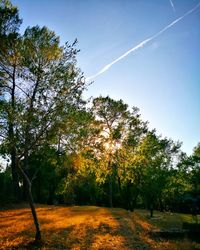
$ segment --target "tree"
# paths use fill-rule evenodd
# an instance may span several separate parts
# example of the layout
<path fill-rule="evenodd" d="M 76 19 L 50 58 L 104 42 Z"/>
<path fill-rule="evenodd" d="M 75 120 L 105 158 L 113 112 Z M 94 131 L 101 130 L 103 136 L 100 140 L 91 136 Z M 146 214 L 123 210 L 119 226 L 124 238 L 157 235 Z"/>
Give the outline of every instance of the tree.
<path fill-rule="evenodd" d="M 182 152 L 179 154 L 178 161 L 175 168 L 171 169 L 167 187 L 165 192 L 165 196 L 168 202 L 169 206 L 175 210 L 185 212 L 191 212 L 192 207 L 200 207 L 200 187 L 199 183 L 200 173 L 200 168 L 199 147 L 198 143 L 197 146 L 193 149 L 193 153 L 189 156 Z"/>
<path fill-rule="evenodd" d="M 180 143 L 175 143 L 171 140 L 166 138 L 163 139 L 155 134 L 155 131 L 150 131 L 144 138 L 140 146 L 140 153 L 146 160 L 146 165 L 144 179 L 144 184 L 142 192 L 144 197 L 145 201 L 150 209 L 150 216 L 153 217 L 153 210 L 155 206 L 160 207 L 161 211 L 163 208 L 163 193 L 167 184 L 168 180 L 168 176 L 170 168 L 174 165 L 174 157 L 180 147 Z"/>
<path fill-rule="evenodd" d="M 11 163 L 13 186 L 13 190 L 14 196 L 18 199 L 20 198 L 19 185 L 19 180 L 17 168 L 16 163 L 16 143 L 15 126 L 14 115 L 18 112 L 18 108 L 16 102 L 16 88 L 18 87 L 16 83 L 16 78 L 17 74 L 16 70 L 19 59 L 18 51 L 20 42 L 20 36 L 18 32 L 19 27 L 21 23 L 18 13 L 18 9 L 12 5 L 9 1 L 0 1 L 0 66 L 0 134 L 1 138 L 6 139 L 6 150 L 3 151 L 11 156 Z"/>
<path fill-rule="evenodd" d="M 147 126 L 147 122 L 143 122 L 140 117 L 138 113 L 139 110 L 137 108 L 133 108 L 132 112 L 130 112 L 129 122 L 127 124 L 124 136 L 124 140 L 123 140 L 120 148 L 116 151 L 115 156 L 115 161 L 117 164 L 118 181 L 119 189 L 121 193 L 121 198 L 126 209 L 133 211 L 137 204 L 137 200 L 141 192 L 143 184 L 143 177 L 146 164 L 146 158 L 140 154 L 139 147 L 140 144 L 147 132 L 148 131 Z"/>
<path fill-rule="evenodd" d="M 187 168 L 187 173 L 189 176 L 189 182 L 192 187 L 191 188 L 190 192 L 194 199 L 199 199 L 200 201 L 200 186 L 199 182 L 200 174 L 200 143 L 198 143 L 196 147 L 194 147 L 192 155 L 191 155 L 185 158 L 187 159 L 181 161 L 180 163 L 181 165 L 185 165 Z"/>
<path fill-rule="evenodd" d="M 36 235 L 36 239 L 40 239 L 40 230 L 32 199 L 31 190 L 31 182 L 28 177 L 29 161 L 30 153 L 35 150 L 35 148 L 47 141 L 51 138 L 57 136 L 57 132 L 62 124 L 70 117 L 72 108 L 80 106 L 81 102 L 80 96 L 84 85 L 79 74 L 79 70 L 75 68 L 77 50 L 74 48 L 75 42 L 72 46 L 67 44 L 64 48 L 59 46 L 59 39 L 53 32 L 49 31 L 46 27 L 40 28 L 37 26 L 32 28 L 28 28 L 25 32 L 23 39 L 22 56 L 23 54 L 23 65 L 21 79 L 22 83 L 21 88 L 24 94 L 21 100 L 22 106 L 22 115 L 19 125 L 21 132 L 21 144 L 20 146 L 21 152 L 19 159 L 23 156 L 24 158 L 23 162 L 24 168 L 20 167 L 21 172 L 24 177 L 28 193 L 29 201 L 34 218 L 37 231 Z"/>
<path fill-rule="evenodd" d="M 113 181 L 113 154 L 116 149 L 120 146 L 120 141 L 122 138 L 122 132 L 126 125 L 126 123 L 129 118 L 128 105 L 124 104 L 122 100 L 116 101 L 107 96 L 108 97 L 99 97 L 94 99 L 93 102 L 92 110 L 94 114 L 96 119 L 100 122 L 101 130 L 101 136 L 100 140 L 104 148 L 105 153 L 104 158 L 106 158 L 106 163 L 107 167 L 106 167 L 109 180 L 109 202 L 111 208 L 113 205 L 113 193 L 112 189 Z"/>
<path fill-rule="evenodd" d="M 5 116 L 1 119 L 7 127 L 8 132 L 5 136 L 4 145 L 8 145 L 8 152 L 10 152 L 12 164 L 17 166 L 24 180 L 24 184 L 34 219 L 36 230 L 36 240 L 41 240 L 41 235 L 40 228 L 33 200 L 31 189 L 32 182 L 29 172 L 29 162 L 30 156 L 37 148 L 42 146 L 44 142 L 57 137 L 57 132 L 63 123 L 69 119 L 71 115 L 71 111 L 82 106 L 81 94 L 84 88 L 84 83 L 81 72 L 76 66 L 76 55 L 78 51 L 75 47 L 77 40 L 71 45 L 66 43 L 65 46 L 60 46 L 58 37 L 51 31 L 44 27 L 35 26 L 31 28 L 27 28 L 23 36 L 16 35 L 15 48 L 9 42 L 1 58 L 1 82 L 4 84 L 0 95 L 3 102 L 2 114 Z M 14 148 L 15 152 L 11 152 Z"/>
<path fill-rule="evenodd" d="M 92 110 L 96 119 L 99 123 L 100 129 L 100 136 L 96 142 L 101 144 L 101 150 L 99 155 L 100 161 L 100 166 L 97 171 L 101 171 L 103 175 L 105 180 L 108 179 L 109 187 L 109 200 L 110 206 L 112 206 L 113 200 L 113 186 L 118 193 L 122 195 L 121 183 L 129 182 L 124 171 L 132 159 L 133 156 L 132 149 L 137 144 L 140 139 L 141 135 L 145 132 L 146 128 L 146 123 L 142 122 L 138 113 L 139 110 L 135 107 L 129 109 L 127 104 L 125 104 L 122 100 L 116 101 L 108 97 L 103 97 L 94 98 Z M 117 199 L 118 205 L 122 197 L 118 194 Z M 126 187 L 130 186 L 127 183 Z"/>
<path fill-rule="evenodd" d="M 194 147 L 193 153 L 191 159 L 193 167 L 192 168 L 191 175 L 191 179 L 193 186 L 193 192 L 196 196 L 197 197 L 198 195 L 199 201 L 200 204 L 200 185 L 199 181 L 200 177 L 200 144 L 199 142 L 195 148 Z"/>

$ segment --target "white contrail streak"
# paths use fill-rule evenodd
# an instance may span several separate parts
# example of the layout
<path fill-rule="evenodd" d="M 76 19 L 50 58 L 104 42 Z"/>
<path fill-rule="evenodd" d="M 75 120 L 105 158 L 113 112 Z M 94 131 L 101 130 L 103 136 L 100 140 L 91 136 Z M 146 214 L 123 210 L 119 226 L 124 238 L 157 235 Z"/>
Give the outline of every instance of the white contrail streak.
<path fill-rule="evenodd" d="M 168 25 L 152 36 L 139 43 L 139 44 L 129 50 L 116 59 L 110 63 L 106 65 L 97 73 L 96 74 L 86 78 L 86 82 L 88 82 L 100 75 L 106 71 L 113 65 L 127 56 L 131 53 L 139 49 L 144 47 L 145 45 L 153 40 L 173 26 L 187 16 L 193 12 L 198 8 L 200 7 L 200 1 L 196 6 L 187 12 L 183 15 L 172 22 Z"/>
<path fill-rule="evenodd" d="M 174 12 L 176 12 L 174 5 L 172 0 L 169 0 L 171 5 Z"/>

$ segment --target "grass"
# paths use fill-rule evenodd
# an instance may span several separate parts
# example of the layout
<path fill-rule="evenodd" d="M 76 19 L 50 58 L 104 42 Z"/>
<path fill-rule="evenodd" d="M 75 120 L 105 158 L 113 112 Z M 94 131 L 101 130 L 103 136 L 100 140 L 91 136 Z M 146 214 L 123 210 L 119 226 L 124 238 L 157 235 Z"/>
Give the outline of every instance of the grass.
<path fill-rule="evenodd" d="M 195 223 L 197 218 L 198 224 L 199 222 L 200 224 L 200 215 L 196 218 L 195 218 L 190 214 L 173 213 L 169 212 L 164 212 L 155 211 L 154 213 L 154 217 L 151 219 L 149 216 L 149 212 L 146 210 L 136 210 L 138 214 L 139 214 L 150 223 L 156 227 L 157 229 L 164 230 L 169 230 L 173 229 L 182 230 L 182 227 L 184 222 L 191 223 Z"/>
<path fill-rule="evenodd" d="M 172 241 L 160 239 L 155 239 L 150 236 L 149 232 L 164 228 L 172 228 L 176 227 L 181 228 L 182 223 L 190 218 L 186 215 L 163 213 L 155 212 L 155 219 L 150 219 L 147 210 L 137 210 L 133 213 L 120 209 L 115 208 L 111 209 L 92 206 L 84 206 L 80 207 L 76 206 L 71 207 L 59 206 L 37 206 L 37 210 L 42 230 L 42 242 L 40 246 L 33 244 L 35 232 L 30 209 L 25 207 L 14 209 L 8 209 L 0 211 L 0 249 L 39 249 L 43 250 L 52 249 L 72 249 L 76 250 L 81 249 L 89 250 L 96 249 L 109 249 L 124 250 L 135 249 L 139 250 L 145 249 L 181 250 L 200 249 L 199 245 L 186 239 L 181 241 L 176 240 Z"/>

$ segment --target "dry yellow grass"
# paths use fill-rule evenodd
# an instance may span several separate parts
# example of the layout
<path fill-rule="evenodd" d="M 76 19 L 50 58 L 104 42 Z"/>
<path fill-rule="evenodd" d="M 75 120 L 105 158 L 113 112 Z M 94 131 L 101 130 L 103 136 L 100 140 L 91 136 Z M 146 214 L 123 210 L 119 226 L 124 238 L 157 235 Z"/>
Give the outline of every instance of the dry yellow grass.
<path fill-rule="evenodd" d="M 22 208 L 0 211 L 0 249 L 4 250 L 13 249 L 71 249 L 77 250 L 80 249 L 90 250 L 95 249 L 110 249 L 125 250 L 134 249 L 141 250 L 146 249 L 181 250 L 200 249 L 195 247 L 197 245 L 186 240 L 181 242 L 179 241 L 155 240 L 149 236 L 149 231 L 154 230 L 156 227 L 140 213 L 136 212 L 132 213 L 124 210 L 115 208 L 111 209 L 89 206 L 78 207 L 52 206 L 38 206 L 37 209 L 42 231 L 42 244 L 39 246 L 33 244 L 35 232 L 31 214 L 29 208 Z"/>

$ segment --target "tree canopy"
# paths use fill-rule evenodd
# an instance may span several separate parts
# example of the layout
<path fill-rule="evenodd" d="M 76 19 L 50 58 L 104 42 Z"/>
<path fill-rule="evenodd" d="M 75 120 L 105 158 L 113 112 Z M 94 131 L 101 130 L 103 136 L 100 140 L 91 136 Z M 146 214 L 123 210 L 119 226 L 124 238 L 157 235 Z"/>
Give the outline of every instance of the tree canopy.
<path fill-rule="evenodd" d="M 33 202 L 53 204 L 63 203 L 68 204 L 86 204 L 123 207 L 130 210 L 140 207 L 150 208 L 153 216 L 153 209 L 168 210 L 189 210 L 192 203 L 200 203 L 200 143 L 195 147 L 192 155 L 188 156 L 181 151 L 181 143 L 157 134 L 156 130 L 149 129 L 147 121 L 143 121 L 137 107 L 130 108 L 123 100 L 115 100 L 108 96 L 101 96 L 84 101 L 83 95 L 86 85 L 83 74 L 77 66 L 77 39 L 71 45 L 67 42 L 62 46 L 57 35 L 46 27 L 35 26 L 26 28 L 23 34 L 18 31 L 22 22 L 19 16 L 18 9 L 8 1 L 0 0 L 0 154 L 7 162 L 7 168 L 0 168 L 0 203 L 28 200 L 30 205 L 36 229 L 36 239 L 41 240 L 40 227 L 35 207 Z"/>

